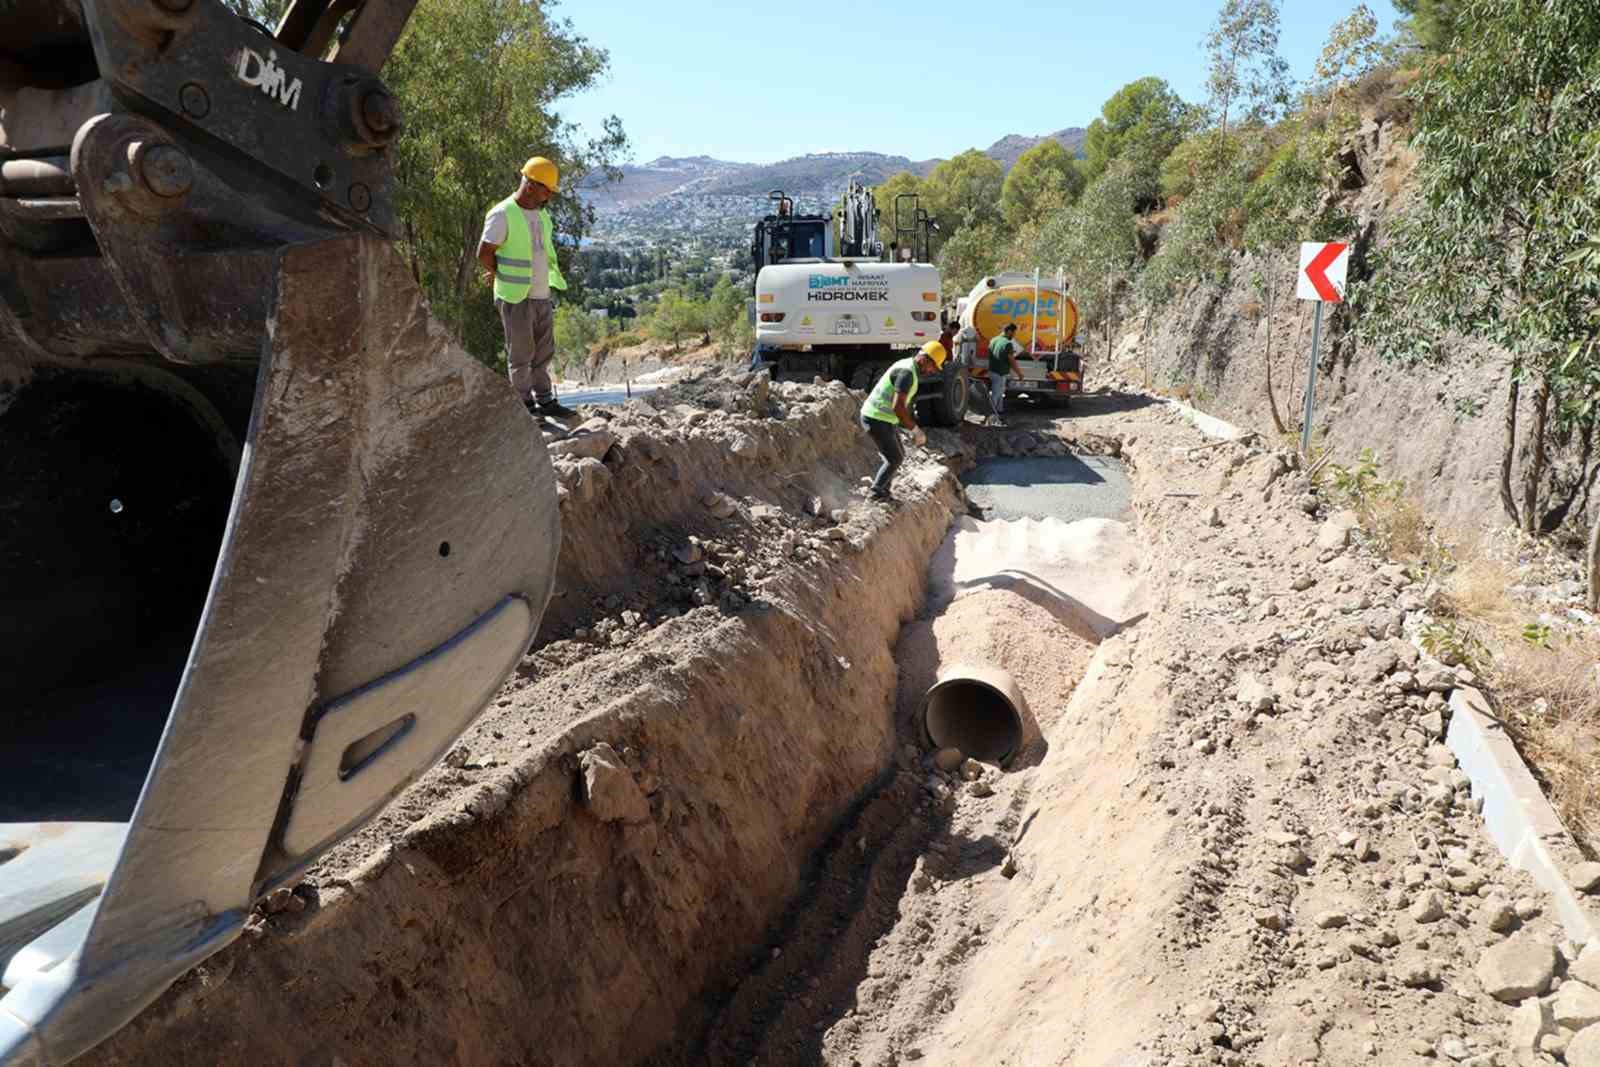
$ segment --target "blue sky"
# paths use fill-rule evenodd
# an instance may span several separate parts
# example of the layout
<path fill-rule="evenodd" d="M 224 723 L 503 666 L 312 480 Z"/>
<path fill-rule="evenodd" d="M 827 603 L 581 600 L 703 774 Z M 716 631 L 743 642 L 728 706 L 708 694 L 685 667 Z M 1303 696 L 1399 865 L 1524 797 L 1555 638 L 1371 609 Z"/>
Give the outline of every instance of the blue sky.
<path fill-rule="evenodd" d="M 633 146 L 632 161 L 697 154 L 758 164 L 815 151 L 866 149 L 918 159 L 949 156 L 968 147 L 985 147 L 1006 133 L 1038 134 L 1090 122 L 1106 98 L 1126 82 L 1151 74 L 1165 77 L 1186 100 L 1203 98 L 1204 63 L 1201 42 L 1216 14 L 1214 0 L 1077 0 L 1071 3 L 1016 0 L 1005 5 L 937 0 L 865 0 L 817 5 L 694 0 L 571 0 L 554 9 L 582 34 L 610 51 L 611 71 L 605 85 L 557 105 L 564 118 L 596 131 L 604 115 L 619 114 Z M 1331 26 L 1356 7 L 1356 0 L 1283 0 L 1281 50 L 1297 79 L 1307 78 Z M 1389 0 L 1368 0 L 1385 27 L 1396 17 Z"/>

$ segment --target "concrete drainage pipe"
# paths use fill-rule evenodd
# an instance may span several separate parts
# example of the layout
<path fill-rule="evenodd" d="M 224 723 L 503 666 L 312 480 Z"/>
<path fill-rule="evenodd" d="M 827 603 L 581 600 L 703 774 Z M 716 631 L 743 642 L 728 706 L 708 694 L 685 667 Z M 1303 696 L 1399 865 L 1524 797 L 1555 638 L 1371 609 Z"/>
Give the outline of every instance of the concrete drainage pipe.
<path fill-rule="evenodd" d="M 957 665 L 942 669 L 925 697 L 922 712 L 922 726 L 927 739 L 935 749 L 956 748 L 966 756 L 984 762 L 1005 764 L 1040 735 L 1020 688 L 1008 671 L 992 668 Z"/>

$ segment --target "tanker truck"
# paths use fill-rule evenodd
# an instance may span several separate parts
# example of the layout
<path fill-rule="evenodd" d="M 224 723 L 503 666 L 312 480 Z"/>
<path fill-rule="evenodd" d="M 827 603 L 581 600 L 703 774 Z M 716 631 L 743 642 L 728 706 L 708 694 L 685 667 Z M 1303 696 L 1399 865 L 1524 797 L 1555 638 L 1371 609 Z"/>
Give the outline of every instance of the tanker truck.
<path fill-rule="evenodd" d="M 958 300 L 956 310 L 961 327 L 961 352 L 973 381 L 973 390 L 988 395 L 987 355 L 990 341 L 999 336 L 1006 325 L 1016 324 L 1015 339 L 1026 353 L 1017 360 L 1024 377 L 1007 379 L 1006 396 L 1052 401 L 1064 405 L 1082 391 L 1083 355 L 1075 346 L 1079 315 L 1075 302 L 1067 296 L 1068 284 L 1060 273 L 1049 279 L 1037 272 L 1005 272 L 980 279 L 967 296 Z"/>

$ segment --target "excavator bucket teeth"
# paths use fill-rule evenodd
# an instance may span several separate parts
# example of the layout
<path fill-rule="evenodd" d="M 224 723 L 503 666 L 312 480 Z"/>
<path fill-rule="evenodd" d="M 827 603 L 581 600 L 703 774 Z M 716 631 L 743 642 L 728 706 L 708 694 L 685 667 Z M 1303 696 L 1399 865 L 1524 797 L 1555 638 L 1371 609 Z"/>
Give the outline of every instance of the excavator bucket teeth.
<path fill-rule="evenodd" d="M 74 358 L 47 351 L 0 318 L 0 582 L 9 600 L 0 635 L 0 692 L 11 693 L 0 814 L 0 1064 L 63 1064 L 120 1026 L 188 968 L 238 934 L 258 895 L 290 880 L 437 760 L 498 689 L 529 646 L 551 592 L 560 532 L 554 476 L 538 429 L 505 383 L 447 339 L 398 254 L 380 237 L 351 232 L 274 251 L 258 358 L 183 365 L 155 358 Z"/>

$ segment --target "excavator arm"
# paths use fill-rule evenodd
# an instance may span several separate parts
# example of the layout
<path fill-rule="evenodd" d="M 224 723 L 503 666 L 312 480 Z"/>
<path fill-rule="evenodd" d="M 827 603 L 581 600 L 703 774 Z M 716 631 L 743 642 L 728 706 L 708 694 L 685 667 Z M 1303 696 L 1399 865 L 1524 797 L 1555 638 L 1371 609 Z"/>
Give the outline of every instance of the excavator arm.
<path fill-rule="evenodd" d="M 506 384 L 449 340 L 395 249 L 390 151 L 403 120 L 379 77 L 415 0 L 295 2 L 272 36 L 213 0 L 9 0 L 0 7 L 0 591 L 0 730 L 0 1065 L 63 1065 L 127 1022 L 186 970 L 237 937 L 257 897 L 292 880 L 443 755 L 528 649 L 551 592 L 560 531 L 552 470 L 538 431 Z"/>

